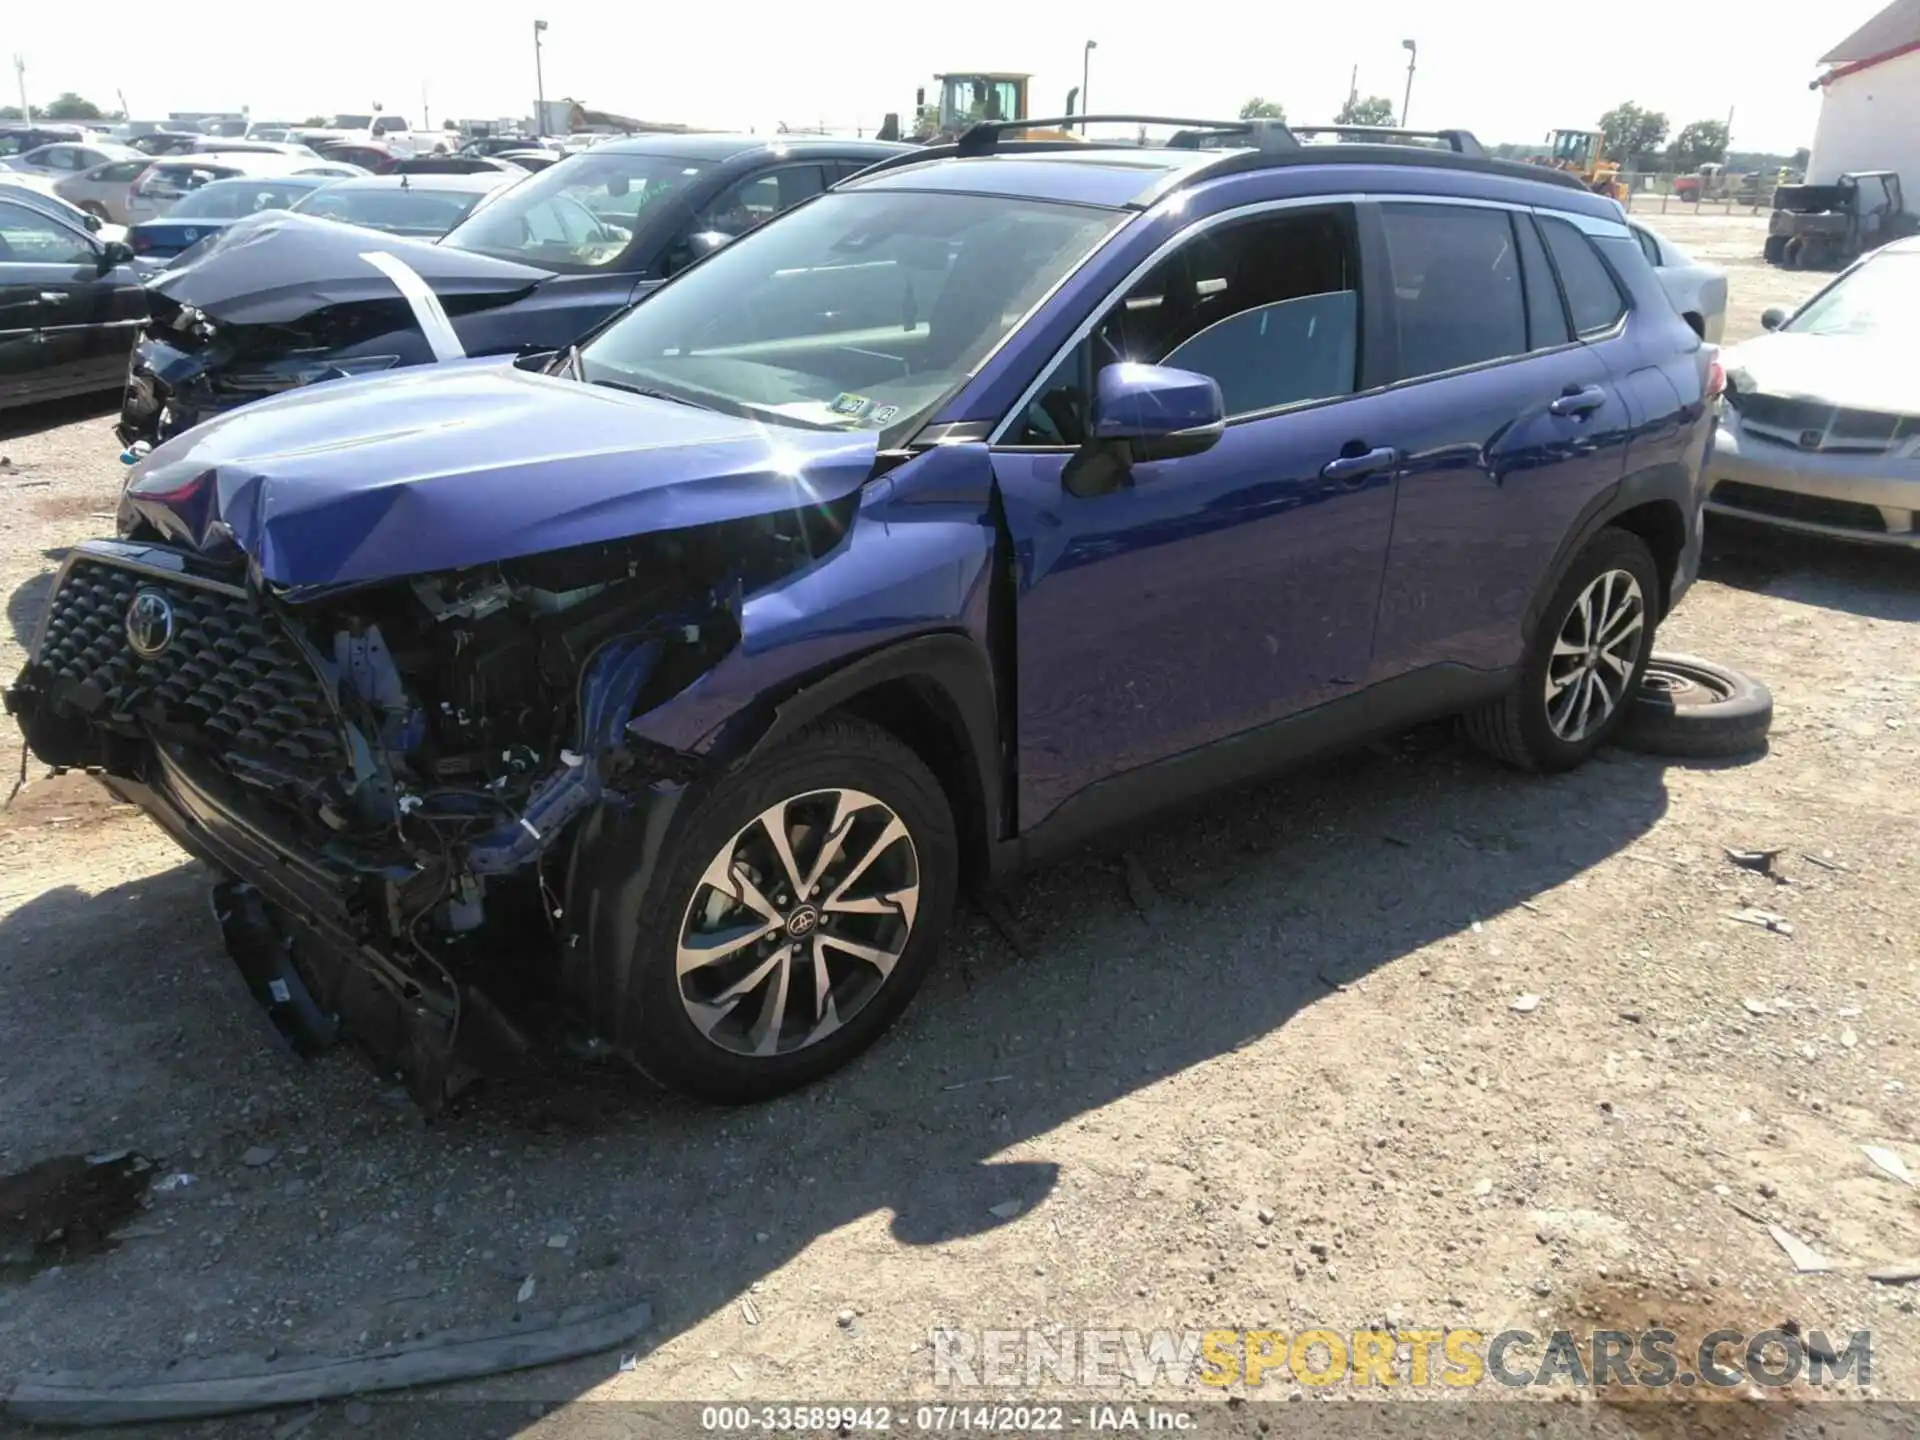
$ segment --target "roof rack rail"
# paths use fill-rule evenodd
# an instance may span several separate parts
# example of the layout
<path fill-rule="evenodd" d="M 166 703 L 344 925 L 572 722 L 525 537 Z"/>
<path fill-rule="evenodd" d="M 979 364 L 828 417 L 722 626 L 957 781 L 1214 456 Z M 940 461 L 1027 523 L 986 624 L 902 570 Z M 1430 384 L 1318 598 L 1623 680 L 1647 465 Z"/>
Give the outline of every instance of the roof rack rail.
<path fill-rule="evenodd" d="M 1212 120 L 1134 113 L 1073 115 L 1008 121 L 980 121 L 970 126 L 958 139 L 955 152 L 961 156 L 980 156 L 996 152 L 1000 140 L 1011 132 L 1039 129 L 1069 129 L 1103 122 L 1181 127 L 1173 142 L 1181 148 L 1198 148 L 1202 135 L 1245 135 L 1255 142 L 1253 147 L 1264 153 L 1294 152 L 1301 148 L 1284 122 L 1267 119 Z"/>
<path fill-rule="evenodd" d="M 1417 130 L 1390 126 L 1345 125 L 1291 126 L 1295 136 L 1324 135 L 1337 135 L 1354 143 L 1392 143 L 1403 140 L 1418 139 L 1442 141 L 1454 153 L 1475 158 L 1489 158 L 1485 147 L 1472 132 L 1461 129 Z"/>

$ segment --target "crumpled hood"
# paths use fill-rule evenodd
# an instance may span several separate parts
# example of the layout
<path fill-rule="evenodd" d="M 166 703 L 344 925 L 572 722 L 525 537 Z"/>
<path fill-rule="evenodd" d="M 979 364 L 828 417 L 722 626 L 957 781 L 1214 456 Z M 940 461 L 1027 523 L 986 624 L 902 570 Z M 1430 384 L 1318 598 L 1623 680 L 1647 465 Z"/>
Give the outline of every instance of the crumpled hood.
<path fill-rule="evenodd" d="M 1864 336 L 1826 336 L 1776 331 L 1731 348 L 1722 359 L 1730 380 L 1741 390 L 1789 399 L 1811 400 L 1843 408 L 1920 416 L 1920 371 L 1915 370 L 1908 347 Z"/>
<path fill-rule="evenodd" d="M 870 478 L 878 444 L 874 432 L 808 432 L 516 369 L 510 361 L 491 358 L 452 362 L 291 392 L 229 412 L 153 450 L 132 473 L 123 503 L 171 540 L 211 551 L 234 543 L 253 558 L 268 581 L 294 588 L 371 581 L 457 568 L 643 534 L 800 509 L 845 497 Z"/>
<path fill-rule="evenodd" d="M 261 212 L 232 223 L 188 262 L 171 268 L 149 288 L 179 304 L 196 307 L 216 321 L 239 325 L 290 323 L 331 305 L 397 297 L 394 281 L 363 258 L 369 251 L 397 255 L 444 300 L 478 297 L 506 303 L 553 276 L 551 272 L 461 249 L 393 236 L 383 232 L 287 211 Z"/>

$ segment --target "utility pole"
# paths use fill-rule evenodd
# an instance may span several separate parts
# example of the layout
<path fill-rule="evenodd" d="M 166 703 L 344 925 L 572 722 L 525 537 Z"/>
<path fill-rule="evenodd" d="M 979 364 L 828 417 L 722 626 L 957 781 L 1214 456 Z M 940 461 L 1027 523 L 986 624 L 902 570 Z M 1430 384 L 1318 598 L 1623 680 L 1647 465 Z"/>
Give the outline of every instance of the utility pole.
<path fill-rule="evenodd" d="M 1417 42 L 1412 39 L 1403 39 L 1403 47 L 1409 54 L 1407 78 L 1399 124 L 1403 130 L 1409 125 L 1410 98 L 1417 60 Z"/>
<path fill-rule="evenodd" d="M 13 65 L 15 69 L 18 88 L 19 104 L 23 121 L 31 123 L 32 113 L 28 103 L 25 79 L 26 64 L 23 56 L 17 53 L 13 57 Z"/>
<path fill-rule="evenodd" d="M 1357 103 L 1357 62 L 1351 69 L 1348 107 L 1350 111 Z"/>
<path fill-rule="evenodd" d="M 536 99 L 535 133 L 537 139 L 544 138 L 545 131 L 544 98 L 544 89 L 541 56 L 541 35 L 548 27 L 548 23 L 542 19 L 534 19 L 533 24 L 536 71 Z"/>
<path fill-rule="evenodd" d="M 122 118 L 131 120 L 132 113 L 122 89 L 116 88 L 116 95 L 120 102 Z"/>
<path fill-rule="evenodd" d="M 426 84 L 423 80 L 421 87 L 422 105 L 422 130 L 431 130 L 430 108 L 428 100 L 428 89 Z"/>

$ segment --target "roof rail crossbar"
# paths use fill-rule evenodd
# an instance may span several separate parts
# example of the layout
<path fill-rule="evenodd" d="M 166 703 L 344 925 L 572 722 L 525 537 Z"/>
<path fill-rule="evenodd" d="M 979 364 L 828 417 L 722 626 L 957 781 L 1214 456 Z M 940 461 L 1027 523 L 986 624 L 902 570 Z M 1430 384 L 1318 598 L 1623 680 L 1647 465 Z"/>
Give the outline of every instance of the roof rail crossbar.
<path fill-rule="evenodd" d="M 1389 126 L 1344 125 L 1291 126 L 1295 136 L 1314 135 L 1337 135 L 1351 138 L 1356 143 L 1391 143 L 1398 140 L 1420 139 L 1441 141 L 1455 153 L 1475 158 L 1488 158 L 1488 151 L 1471 131 L 1460 129 L 1420 130 Z"/>
<path fill-rule="evenodd" d="M 1268 153 L 1297 150 L 1299 146 L 1285 123 L 1264 119 L 1215 120 L 1128 113 L 1032 118 L 1014 121 L 979 121 L 969 127 L 958 139 L 956 153 L 962 156 L 978 156 L 994 153 L 1000 140 L 1012 132 L 1037 129 L 1070 129 L 1098 123 L 1117 123 L 1181 127 L 1177 141 L 1185 139 L 1185 148 L 1198 148 L 1198 131 L 1219 135 L 1244 135 L 1254 139 L 1256 148 Z"/>

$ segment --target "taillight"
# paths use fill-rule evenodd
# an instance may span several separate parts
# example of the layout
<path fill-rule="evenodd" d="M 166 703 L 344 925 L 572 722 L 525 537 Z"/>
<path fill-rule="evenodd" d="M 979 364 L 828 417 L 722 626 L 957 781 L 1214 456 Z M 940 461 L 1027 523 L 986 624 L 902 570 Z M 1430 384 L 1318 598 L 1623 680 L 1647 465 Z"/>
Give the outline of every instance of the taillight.
<path fill-rule="evenodd" d="M 136 254 L 146 253 L 154 249 L 154 242 L 151 236 L 135 230 L 130 238 L 132 248 Z"/>
<path fill-rule="evenodd" d="M 1726 389 L 1726 372 L 1717 350 L 1710 359 L 1707 381 L 1707 394 L 1710 399 L 1720 397 Z"/>

